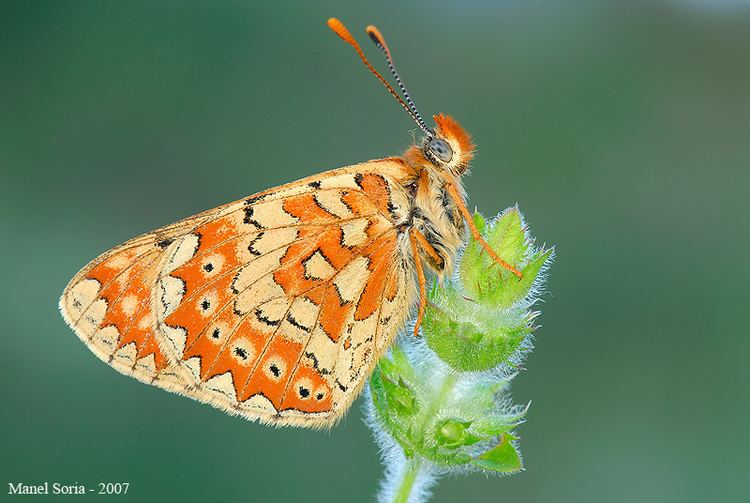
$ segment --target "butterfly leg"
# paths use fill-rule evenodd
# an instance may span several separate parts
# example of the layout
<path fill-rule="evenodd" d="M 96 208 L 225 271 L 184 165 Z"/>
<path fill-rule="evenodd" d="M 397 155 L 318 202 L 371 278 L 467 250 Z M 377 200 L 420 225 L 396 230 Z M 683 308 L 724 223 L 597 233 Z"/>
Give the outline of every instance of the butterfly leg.
<path fill-rule="evenodd" d="M 462 215 L 468 226 L 474 239 L 485 249 L 493 260 L 501 266 L 515 275 L 520 279 L 523 275 L 519 270 L 502 259 L 493 251 L 482 237 L 475 225 L 472 217 L 456 187 L 451 182 L 446 185 L 448 193 L 453 200 Z"/>
<path fill-rule="evenodd" d="M 414 328 L 414 337 L 418 336 L 419 332 L 419 328 L 423 319 L 427 302 L 426 293 L 426 283 L 425 276 L 420 256 L 419 246 L 418 242 L 420 238 L 416 237 L 419 236 L 426 241 L 419 231 L 413 228 L 412 228 L 409 233 L 410 240 L 417 276 L 419 287 L 419 308 L 416 322 Z"/>
<path fill-rule="evenodd" d="M 430 258 L 438 269 L 442 270 L 444 268 L 445 262 L 444 260 L 421 232 L 415 229 L 411 229 L 411 234 L 413 235 L 422 251 L 424 251 Z"/>

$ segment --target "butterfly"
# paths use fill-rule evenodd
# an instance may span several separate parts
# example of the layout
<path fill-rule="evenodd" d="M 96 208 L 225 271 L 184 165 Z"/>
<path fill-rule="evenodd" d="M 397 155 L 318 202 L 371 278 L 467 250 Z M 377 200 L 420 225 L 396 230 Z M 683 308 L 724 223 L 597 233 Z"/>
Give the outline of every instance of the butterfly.
<path fill-rule="evenodd" d="M 334 425 L 357 397 L 375 364 L 416 309 L 414 335 L 418 335 L 426 304 L 426 273 L 441 277 L 450 274 L 459 248 L 469 232 L 500 265 L 520 277 L 520 271 L 497 256 L 481 237 L 468 211 L 461 179 L 467 171 L 474 147 L 468 133 L 449 115 L 435 115 L 435 128 L 426 125 L 396 70 L 389 48 L 378 28 L 367 26 L 367 35 L 383 53 L 403 98 L 369 62 L 358 44 L 341 21 L 331 17 L 327 25 L 356 51 L 363 62 L 414 120 L 425 138 L 409 147 L 403 156 L 374 160 L 317 174 L 204 212 L 133 239 L 98 256 L 74 276 L 62 294 L 59 307 L 65 321 L 96 356 L 125 375 L 211 405 L 231 414 L 266 423 L 318 428 Z"/>

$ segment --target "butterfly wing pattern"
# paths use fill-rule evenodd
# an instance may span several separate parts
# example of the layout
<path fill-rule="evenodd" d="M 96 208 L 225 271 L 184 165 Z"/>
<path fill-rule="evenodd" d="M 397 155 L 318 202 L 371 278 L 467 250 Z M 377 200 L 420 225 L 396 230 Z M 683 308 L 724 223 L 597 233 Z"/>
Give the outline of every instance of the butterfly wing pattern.
<path fill-rule="evenodd" d="M 134 239 L 101 255 L 81 270 L 69 283 L 59 303 L 65 321 L 98 357 L 122 373 L 246 418 L 279 425 L 322 427 L 333 425 L 357 396 L 373 366 L 405 321 L 416 297 L 412 251 L 401 225 L 408 219 L 409 197 L 402 182 L 410 174 L 402 159 L 391 158 L 326 172 L 210 210 Z"/>
<path fill-rule="evenodd" d="M 467 207 L 461 179 L 468 170 L 474 147 L 469 134 L 449 115 L 434 115 L 435 128 L 427 127 L 397 73 L 383 35 L 373 26 L 366 28 L 370 38 L 383 53 L 405 99 L 401 97 L 368 61 L 358 44 L 340 21 L 331 17 L 327 25 L 356 51 L 362 61 L 415 121 L 426 137 L 408 148 L 403 156 L 371 161 L 319 174 L 216 208 L 133 239 L 99 256 L 75 275 L 62 294 L 59 307 L 66 322 L 98 357 L 125 375 L 212 405 L 234 415 L 271 424 L 316 427 L 333 426 L 357 396 L 370 372 L 403 324 L 415 304 L 419 305 L 413 331 L 416 336 L 427 304 L 425 268 L 440 278 L 450 274 L 467 230 L 497 264 L 521 278 L 521 272 L 498 256 L 483 239 Z"/>

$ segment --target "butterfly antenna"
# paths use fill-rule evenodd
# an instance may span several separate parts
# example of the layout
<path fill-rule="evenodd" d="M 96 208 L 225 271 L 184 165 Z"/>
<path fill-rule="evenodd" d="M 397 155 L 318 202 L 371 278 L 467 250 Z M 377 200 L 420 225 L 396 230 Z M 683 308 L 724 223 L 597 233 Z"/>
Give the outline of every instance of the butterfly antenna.
<path fill-rule="evenodd" d="M 428 136 L 433 137 L 434 133 L 425 123 L 415 104 L 412 100 L 404 83 L 399 75 L 387 44 L 381 32 L 374 25 L 369 25 L 366 29 L 367 34 L 377 47 L 384 53 L 390 70 L 408 105 L 412 111 L 412 115 L 419 126 Z"/>
<path fill-rule="evenodd" d="M 333 18 L 329 18 L 327 24 L 332 31 L 337 34 L 340 38 L 353 47 L 365 65 L 378 79 L 409 114 L 417 124 L 429 137 L 433 137 L 434 133 L 427 127 L 413 103 L 406 92 L 406 90 L 393 65 L 386 45 L 378 45 L 386 54 L 391 70 L 396 76 L 397 81 L 409 104 L 403 100 L 393 88 L 385 79 L 369 62 L 365 56 L 359 45 L 349 31 L 340 20 Z M 375 30 L 382 39 L 377 29 L 373 27 L 368 27 L 368 35 L 371 28 Z"/>

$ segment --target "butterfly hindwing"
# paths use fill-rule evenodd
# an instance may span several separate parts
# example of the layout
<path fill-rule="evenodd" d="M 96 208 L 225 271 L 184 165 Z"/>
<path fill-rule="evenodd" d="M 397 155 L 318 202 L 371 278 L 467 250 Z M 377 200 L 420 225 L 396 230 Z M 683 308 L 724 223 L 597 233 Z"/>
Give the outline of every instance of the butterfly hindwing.
<path fill-rule="evenodd" d="M 121 372 L 245 417 L 284 424 L 325 427 L 340 417 L 359 392 L 366 376 L 405 320 L 414 297 L 410 250 L 397 224 L 408 217 L 409 199 L 400 182 L 408 173 L 397 160 L 381 160 L 331 171 L 229 204 L 137 238 L 102 255 L 78 273 L 65 290 L 60 304 L 64 317 L 95 354 Z"/>

